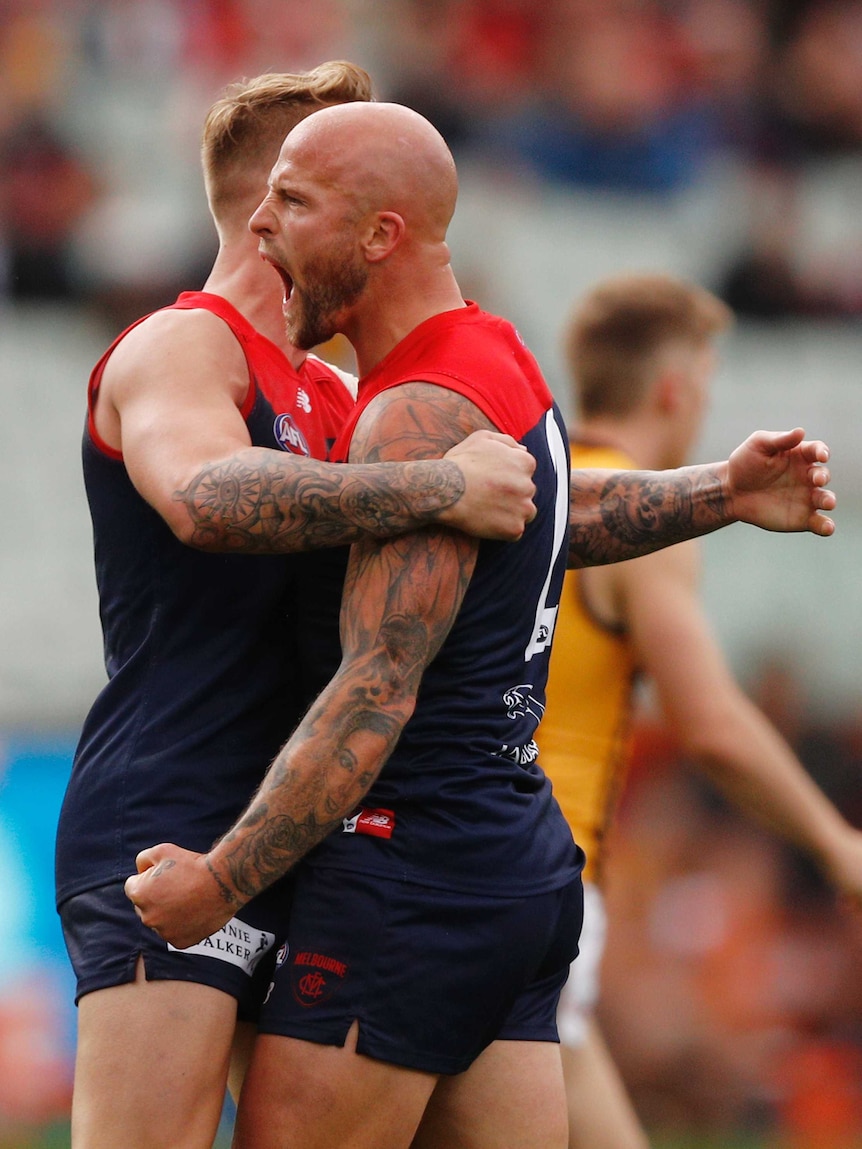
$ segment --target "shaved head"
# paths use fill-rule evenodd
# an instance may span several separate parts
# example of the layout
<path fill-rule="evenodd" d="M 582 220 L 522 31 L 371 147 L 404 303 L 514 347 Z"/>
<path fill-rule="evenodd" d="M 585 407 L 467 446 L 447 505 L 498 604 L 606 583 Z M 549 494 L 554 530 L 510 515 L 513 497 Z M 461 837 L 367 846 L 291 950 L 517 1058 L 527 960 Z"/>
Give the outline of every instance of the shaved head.
<path fill-rule="evenodd" d="M 339 190 L 354 207 L 358 216 L 370 211 L 391 211 L 400 214 L 416 237 L 442 242 L 454 211 L 457 194 L 457 178 L 454 161 L 442 136 L 423 116 L 402 105 L 387 103 L 352 103 L 322 109 L 301 122 L 286 138 L 280 159 L 313 171 L 315 178 Z"/>
<path fill-rule="evenodd" d="M 283 310 L 290 340 L 306 350 L 341 332 L 352 342 L 361 374 L 372 368 L 407 333 L 431 315 L 465 305 L 452 270 L 446 234 L 458 194 L 454 159 L 440 134 L 423 116 L 400 104 L 356 103 L 326 107 L 312 113 L 288 133 L 270 177 L 268 192 L 248 223 L 260 241 L 260 253 L 279 270 L 285 285 Z"/>

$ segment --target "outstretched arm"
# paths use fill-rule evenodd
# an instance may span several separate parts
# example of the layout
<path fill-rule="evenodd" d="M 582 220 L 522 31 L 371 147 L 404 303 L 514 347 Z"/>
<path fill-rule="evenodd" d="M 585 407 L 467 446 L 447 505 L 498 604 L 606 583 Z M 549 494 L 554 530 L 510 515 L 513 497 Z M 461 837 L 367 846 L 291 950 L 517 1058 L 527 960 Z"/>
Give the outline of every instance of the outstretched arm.
<path fill-rule="evenodd" d="M 481 537 L 516 540 L 536 511 L 532 502 L 534 459 L 508 436 L 485 432 L 457 445 L 446 458 L 342 466 L 252 445 L 240 410 L 248 390 L 248 369 L 242 349 L 225 323 L 207 311 L 167 311 L 153 314 L 123 339 L 108 360 L 97 402 L 96 424 L 105 441 L 122 453 L 131 481 L 185 544 L 210 552 L 283 553 L 353 542 L 362 537 L 391 537 L 433 523 L 454 527 Z"/>
<path fill-rule="evenodd" d="M 572 472 L 569 568 L 601 565 L 644 555 L 667 546 L 709 533 L 734 522 L 746 522 L 771 531 L 806 531 L 825 536 L 832 534 L 835 522 L 824 513 L 833 510 L 836 496 L 825 487 L 829 481 L 828 448 L 821 441 L 805 441 L 802 428 L 783 433 L 755 432 L 722 463 L 690 466 L 668 471 L 576 471 Z"/>
<path fill-rule="evenodd" d="M 342 603 L 343 660 L 336 675 L 277 758 L 244 816 L 207 855 L 199 855 L 165 844 L 138 855 L 139 874 L 128 879 L 126 889 L 144 922 L 176 946 L 187 947 L 220 927 L 249 899 L 277 879 L 352 812 L 375 780 L 412 713 L 422 674 L 444 641 L 458 613 L 475 564 L 479 544 L 467 536 L 441 529 L 431 529 L 383 543 L 367 539 L 353 547 Z M 475 407 L 459 395 L 423 384 L 411 384 L 384 393 L 367 410 L 355 436 L 352 457 L 377 460 L 443 450 L 485 419 Z"/>

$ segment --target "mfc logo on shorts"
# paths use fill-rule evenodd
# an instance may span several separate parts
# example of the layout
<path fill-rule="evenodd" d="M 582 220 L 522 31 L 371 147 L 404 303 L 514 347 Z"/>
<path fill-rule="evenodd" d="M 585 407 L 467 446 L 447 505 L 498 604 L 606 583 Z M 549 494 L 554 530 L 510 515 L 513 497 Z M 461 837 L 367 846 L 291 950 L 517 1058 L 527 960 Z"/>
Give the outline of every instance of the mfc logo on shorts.
<path fill-rule="evenodd" d="M 290 413 L 283 413 L 276 416 L 273 427 L 273 432 L 276 440 L 282 449 L 294 453 L 309 456 L 310 451 L 304 436 Z"/>
<path fill-rule="evenodd" d="M 168 951 L 189 954 L 196 954 L 224 961 L 237 966 L 250 976 L 263 956 L 274 944 L 275 934 L 249 926 L 238 918 L 234 917 L 218 931 L 194 945 L 183 950 L 178 950 L 167 942 Z"/>
<path fill-rule="evenodd" d="M 291 968 L 292 987 L 294 996 L 298 1003 L 305 1006 L 313 1006 L 329 998 L 342 982 L 348 970 L 347 964 L 333 957 L 310 951 L 300 951 L 295 955 Z"/>

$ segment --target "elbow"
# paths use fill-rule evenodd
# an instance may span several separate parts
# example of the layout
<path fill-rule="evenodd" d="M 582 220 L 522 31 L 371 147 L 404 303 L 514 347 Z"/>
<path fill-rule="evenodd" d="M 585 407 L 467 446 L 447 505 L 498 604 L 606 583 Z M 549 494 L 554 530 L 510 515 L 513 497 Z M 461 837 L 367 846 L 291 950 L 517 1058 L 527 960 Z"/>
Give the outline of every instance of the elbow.
<path fill-rule="evenodd" d="M 190 522 L 178 518 L 167 520 L 167 524 L 171 530 L 175 538 L 181 543 L 186 546 L 192 547 L 197 549 L 195 525 Z"/>
<path fill-rule="evenodd" d="M 365 658 L 343 660 L 338 672 L 320 701 L 341 711 L 343 718 L 338 737 L 341 749 L 351 763 L 364 763 L 369 782 L 392 753 L 415 709 L 417 690 L 409 687 L 403 676 L 381 665 L 380 659 Z"/>
<path fill-rule="evenodd" d="M 223 505 L 208 505 L 200 495 L 193 497 L 189 494 L 192 486 L 175 491 L 170 501 L 160 509 L 169 528 L 180 543 L 197 550 L 218 553 L 235 550 L 247 550 L 260 549 L 254 546 L 250 531 L 244 528 L 246 524 L 240 525 L 235 514 Z"/>
<path fill-rule="evenodd" d="M 241 514 L 240 505 L 244 471 L 229 459 L 221 462 L 211 462 L 192 474 L 184 473 L 174 475 L 169 494 L 158 508 L 175 537 L 183 544 L 197 550 L 219 553 L 228 551 L 260 549 L 252 535 L 253 513 Z"/>
<path fill-rule="evenodd" d="M 387 667 L 389 671 L 381 676 L 381 697 L 385 699 L 385 705 L 392 714 L 397 716 L 402 729 L 411 718 L 415 710 L 419 685 L 412 674 L 407 673 L 406 668 L 396 662 Z"/>
<path fill-rule="evenodd" d="M 414 713 L 421 676 L 415 666 L 407 667 L 403 658 L 394 655 L 391 650 L 384 648 L 342 663 L 342 672 L 353 681 L 351 693 L 357 713 L 363 712 L 365 719 L 387 737 L 393 745 Z"/>
<path fill-rule="evenodd" d="M 705 725 L 694 723 L 683 726 L 677 726 L 675 731 L 681 752 L 687 757 L 702 760 L 712 756 L 714 751 L 714 740 L 711 730 Z"/>
<path fill-rule="evenodd" d="M 203 523 L 194 521 L 183 508 L 179 513 L 164 517 L 167 525 L 177 540 L 184 545 L 197 550 L 219 553 L 230 549 L 227 532 L 218 522 Z"/>
<path fill-rule="evenodd" d="M 714 695 L 711 699 L 700 699 L 699 704 L 679 705 L 669 709 L 668 715 L 681 751 L 688 757 L 702 761 L 713 760 L 722 755 L 722 747 L 731 740 L 736 727 L 732 706 L 726 704 L 723 698 Z"/>
<path fill-rule="evenodd" d="M 680 749 L 685 757 L 695 762 L 709 775 L 723 773 L 729 763 L 734 761 L 738 752 L 734 742 L 734 723 L 727 721 L 707 721 L 693 724 L 677 732 Z"/>

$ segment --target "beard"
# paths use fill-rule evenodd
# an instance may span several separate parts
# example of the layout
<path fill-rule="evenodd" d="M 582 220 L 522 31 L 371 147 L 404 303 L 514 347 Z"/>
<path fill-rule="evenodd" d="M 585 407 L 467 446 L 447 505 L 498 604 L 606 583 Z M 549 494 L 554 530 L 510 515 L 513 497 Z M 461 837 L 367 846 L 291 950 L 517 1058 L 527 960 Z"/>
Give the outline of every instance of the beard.
<path fill-rule="evenodd" d="M 304 275 L 308 285 L 300 291 L 294 282 L 286 324 L 287 335 L 293 345 L 303 350 L 309 350 L 329 340 L 339 331 L 338 313 L 350 306 L 359 298 L 368 280 L 368 269 L 355 258 L 347 264 L 343 253 L 335 254 L 330 253 L 310 261 Z"/>

